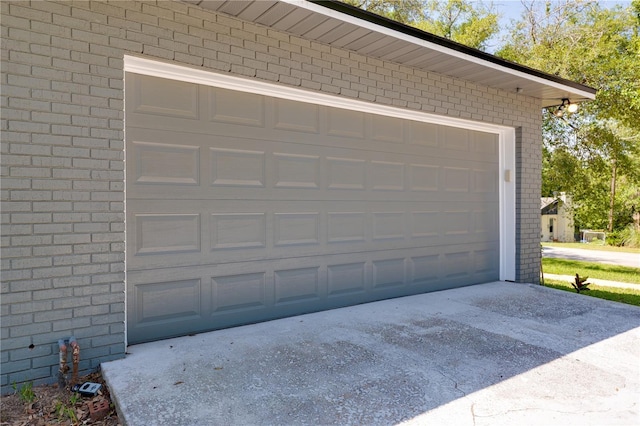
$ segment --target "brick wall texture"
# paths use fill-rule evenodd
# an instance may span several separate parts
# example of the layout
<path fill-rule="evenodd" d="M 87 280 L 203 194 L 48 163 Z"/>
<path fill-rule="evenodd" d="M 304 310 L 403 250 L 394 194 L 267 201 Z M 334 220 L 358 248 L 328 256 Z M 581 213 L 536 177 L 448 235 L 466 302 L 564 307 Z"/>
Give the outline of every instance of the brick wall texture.
<path fill-rule="evenodd" d="M 123 55 L 139 55 L 225 73 L 421 111 L 517 127 L 517 281 L 538 283 L 540 221 L 539 217 L 541 118 L 538 100 L 367 57 L 217 14 L 180 1 L 1 1 L 1 7 L 2 255 L 1 389 L 8 391 L 12 383 L 32 380 L 36 383 L 51 382 L 57 374 L 57 340 L 74 335 L 81 344 L 81 371 L 87 372 L 105 361 L 125 356 L 125 265 L 124 126 Z"/>

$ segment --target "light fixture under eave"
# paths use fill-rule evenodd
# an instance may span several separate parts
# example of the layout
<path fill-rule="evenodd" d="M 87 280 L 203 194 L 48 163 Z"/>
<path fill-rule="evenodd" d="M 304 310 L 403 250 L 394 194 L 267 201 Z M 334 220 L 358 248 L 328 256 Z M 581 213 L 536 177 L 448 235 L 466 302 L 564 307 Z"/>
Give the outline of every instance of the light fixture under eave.
<path fill-rule="evenodd" d="M 577 112 L 578 108 L 578 104 L 575 103 L 571 103 L 569 99 L 565 98 L 563 100 L 562 98 L 562 103 L 558 107 L 553 113 L 554 115 L 558 117 L 562 117 L 564 114 L 565 110 L 571 113 Z"/>

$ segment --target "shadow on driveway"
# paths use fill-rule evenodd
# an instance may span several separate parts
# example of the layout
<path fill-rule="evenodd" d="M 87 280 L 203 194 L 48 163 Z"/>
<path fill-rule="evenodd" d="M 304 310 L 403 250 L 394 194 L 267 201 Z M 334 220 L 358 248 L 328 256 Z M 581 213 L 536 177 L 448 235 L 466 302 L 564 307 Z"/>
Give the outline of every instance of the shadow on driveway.
<path fill-rule="evenodd" d="M 448 424 L 463 425 L 564 424 L 640 424 L 640 308 L 531 285 L 498 282 L 383 301 L 134 346 L 125 359 L 103 364 L 104 374 L 123 419 L 128 425 L 337 425 Z"/>

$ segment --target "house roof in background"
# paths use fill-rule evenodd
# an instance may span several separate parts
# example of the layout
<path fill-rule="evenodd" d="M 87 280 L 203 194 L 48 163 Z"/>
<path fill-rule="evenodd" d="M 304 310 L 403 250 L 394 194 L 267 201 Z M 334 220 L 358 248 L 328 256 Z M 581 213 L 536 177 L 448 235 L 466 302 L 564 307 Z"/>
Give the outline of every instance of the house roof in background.
<path fill-rule="evenodd" d="M 338 1 L 272 0 L 241 1 L 207 0 L 181 0 L 211 10 L 330 45 L 350 50 L 363 55 L 457 78 L 490 87 L 537 98 L 541 107 L 558 106 L 565 97 L 573 102 L 595 99 L 596 89 L 524 66 L 397 22 Z"/>
<path fill-rule="evenodd" d="M 541 200 L 541 207 L 539 208 L 543 209 L 548 206 L 558 201 L 559 199 L 556 197 L 542 197 Z"/>

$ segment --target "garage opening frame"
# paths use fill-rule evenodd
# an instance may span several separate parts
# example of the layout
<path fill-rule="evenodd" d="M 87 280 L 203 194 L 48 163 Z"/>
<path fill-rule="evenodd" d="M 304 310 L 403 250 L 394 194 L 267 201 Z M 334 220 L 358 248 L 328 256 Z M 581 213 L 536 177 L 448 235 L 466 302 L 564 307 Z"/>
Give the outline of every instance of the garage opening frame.
<path fill-rule="evenodd" d="M 429 113 L 417 110 L 412 110 L 308 90 L 209 71 L 138 56 L 124 55 L 124 73 L 131 73 L 185 82 L 301 102 L 387 116 L 396 118 L 473 130 L 496 134 L 499 142 L 499 233 L 499 250 L 500 256 L 499 279 L 503 281 L 516 281 L 516 163 L 515 159 L 516 131 L 513 127 Z"/>

